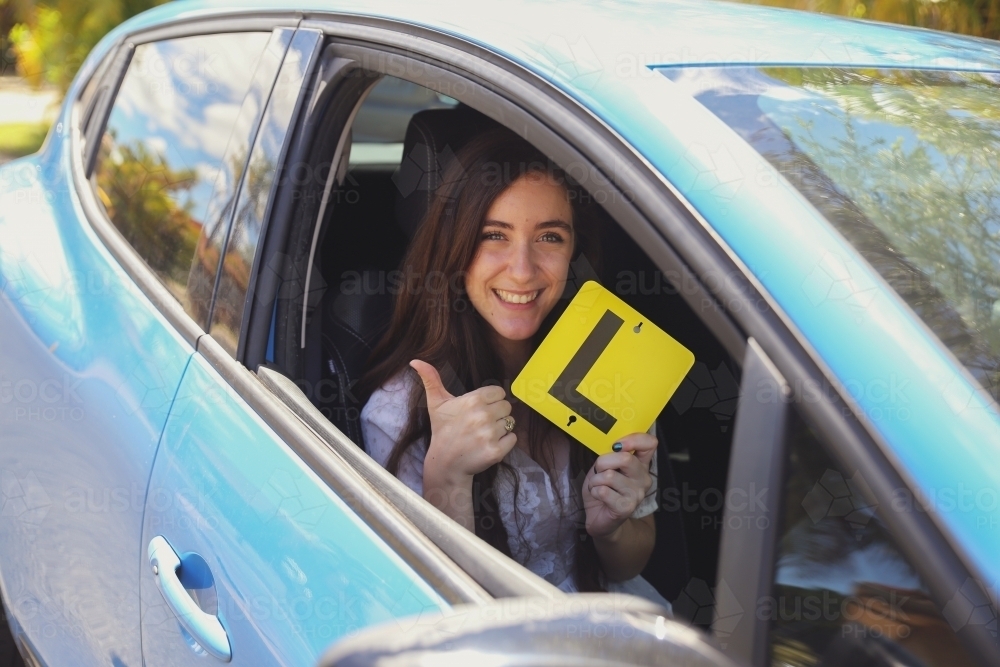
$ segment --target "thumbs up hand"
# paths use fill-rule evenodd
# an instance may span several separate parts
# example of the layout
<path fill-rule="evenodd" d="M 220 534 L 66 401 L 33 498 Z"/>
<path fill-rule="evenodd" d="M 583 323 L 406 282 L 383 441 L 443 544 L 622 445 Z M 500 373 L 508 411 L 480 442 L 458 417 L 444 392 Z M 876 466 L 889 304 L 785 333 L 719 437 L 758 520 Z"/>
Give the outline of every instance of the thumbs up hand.
<path fill-rule="evenodd" d="M 516 434 L 505 429 L 505 418 L 511 414 L 511 405 L 505 398 L 505 391 L 500 386 L 486 386 L 457 397 L 447 392 L 435 367 L 421 360 L 413 360 L 410 364 L 421 378 L 426 392 L 428 409 L 431 425 L 431 437 L 424 463 L 424 485 L 426 498 L 429 486 L 451 488 L 471 488 L 471 477 L 503 459 L 516 443 Z"/>

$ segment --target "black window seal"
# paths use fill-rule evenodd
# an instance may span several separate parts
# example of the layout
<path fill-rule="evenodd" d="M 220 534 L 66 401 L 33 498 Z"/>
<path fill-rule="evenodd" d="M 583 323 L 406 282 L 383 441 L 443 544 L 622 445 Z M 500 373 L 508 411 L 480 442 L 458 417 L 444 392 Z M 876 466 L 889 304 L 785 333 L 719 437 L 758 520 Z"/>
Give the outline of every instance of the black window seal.
<path fill-rule="evenodd" d="M 86 106 L 82 108 L 82 117 L 80 123 L 84 133 L 102 102 L 107 90 L 107 73 L 114 61 L 121 46 L 121 42 L 115 42 L 94 67 L 92 72 L 84 75 L 87 79 L 86 85 L 80 86 L 80 92 L 74 104 L 78 106 L 82 104 L 82 99 L 92 82 L 95 88 L 94 92 Z"/>
<path fill-rule="evenodd" d="M 316 13 L 306 15 L 301 25 L 320 28 L 346 45 L 353 43 L 420 64 L 432 64 L 493 90 L 502 91 L 511 104 L 528 112 L 531 124 L 547 124 L 546 131 L 565 134 L 565 142 L 580 148 L 592 163 L 614 166 L 610 171 L 636 193 L 635 203 L 650 225 L 697 274 L 728 277 L 705 287 L 744 333 L 754 338 L 782 375 L 792 383 L 792 400 L 808 424 L 831 445 L 834 458 L 848 470 L 864 470 L 877 502 L 890 508 L 895 490 L 913 488 L 898 467 L 889 444 L 857 416 L 859 408 L 853 399 L 840 393 L 833 373 L 751 272 L 687 200 L 631 146 L 595 116 L 550 83 L 521 66 L 456 37 L 413 25 L 366 17 Z M 942 607 L 970 578 L 986 582 L 964 550 L 929 514 L 918 508 L 907 512 L 889 512 L 885 517 L 888 529 L 928 586 L 936 603 Z M 984 626 L 972 626 L 967 646 L 987 664 L 1000 663 L 1000 649 Z M 391 74 L 412 81 L 406 69 Z M 659 265 L 662 257 L 652 256 Z"/>
<path fill-rule="evenodd" d="M 238 32 L 270 32 L 277 28 L 297 28 L 301 19 L 300 13 L 283 11 L 275 12 L 240 12 L 232 17 L 219 14 L 194 18 L 183 18 L 135 31 L 129 35 L 128 40 L 135 45 L 172 39 L 210 34 L 218 34 Z"/>
<path fill-rule="evenodd" d="M 88 179 L 92 176 L 100 145 L 113 104 L 125 76 L 134 53 L 134 44 L 127 42 L 116 50 L 113 61 L 105 74 L 98 93 L 100 97 L 88 119 L 88 123 L 85 131 L 84 162 L 84 175 Z"/>

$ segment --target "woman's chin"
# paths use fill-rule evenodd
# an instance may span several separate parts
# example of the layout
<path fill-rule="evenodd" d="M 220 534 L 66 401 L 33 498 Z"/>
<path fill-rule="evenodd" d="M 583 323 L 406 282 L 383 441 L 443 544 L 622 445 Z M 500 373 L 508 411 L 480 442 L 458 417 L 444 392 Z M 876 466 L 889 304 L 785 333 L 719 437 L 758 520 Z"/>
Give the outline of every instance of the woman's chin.
<path fill-rule="evenodd" d="M 540 322 L 530 321 L 532 322 L 501 322 L 491 323 L 497 334 L 503 338 L 512 341 L 520 341 L 527 340 L 533 337 L 540 327 Z"/>

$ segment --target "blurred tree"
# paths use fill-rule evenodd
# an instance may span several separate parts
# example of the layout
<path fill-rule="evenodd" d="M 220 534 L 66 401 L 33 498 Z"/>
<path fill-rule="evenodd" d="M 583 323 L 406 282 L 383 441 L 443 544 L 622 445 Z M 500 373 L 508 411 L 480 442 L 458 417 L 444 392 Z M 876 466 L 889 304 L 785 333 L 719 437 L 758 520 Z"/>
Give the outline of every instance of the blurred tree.
<path fill-rule="evenodd" d="M 0 76 L 14 72 L 15 55 L 8 36 L 12 28 L 17 24 L 27 20 L 32 0 L 0 0 Z"/>
<path fill-rule="evenodd" d="M 53 0 L 43 3 L 36 3 L 32 0 L 0 0 L 0 7 L 12 6 L 10 16 L 19 22 L 8 31 L 20 73 L 32 84 L 52 83 L 65 90 L 88 53 L 106 33 L 123 21 L 166 0 Z"/>
<path fill-rule="evenodd" d="M 750 4 L 758 4 L 846 16 L 928 28 L 995 39 L 1000 38 L 1000 0 L 741 0 Z"/>

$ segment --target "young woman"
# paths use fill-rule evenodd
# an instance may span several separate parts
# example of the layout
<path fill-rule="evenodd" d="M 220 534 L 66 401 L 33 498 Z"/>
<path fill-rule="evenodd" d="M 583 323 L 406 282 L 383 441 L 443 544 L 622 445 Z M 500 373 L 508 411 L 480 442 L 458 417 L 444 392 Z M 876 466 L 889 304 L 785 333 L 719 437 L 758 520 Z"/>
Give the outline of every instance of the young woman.
<path fill-rule="evenodd" d="M 592 255 L 597 250 L 592 223 L 580 201 L 581 192 L 535 148 L 510 132 L 498 128 L 470 142 L 456 155 L 403 263 L 404 282 L 387 335 L 376 348 L 359 391 L 369 398 L 360 416 L 367 452 L 407 485 L 458 522 L 563 590 L 624 590 L 666 602 L 639 575 L 651 554 L 655 537 L 655 437 L 646 433 L 632 434 L 614 445 L 614 452 L 598 457 L 505 391 L 557 316 L 571 262 L 584 252 Z"/>

